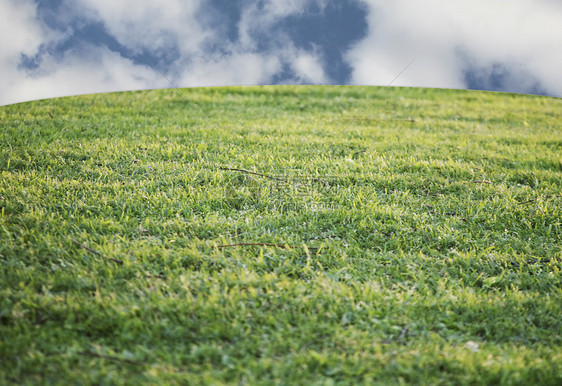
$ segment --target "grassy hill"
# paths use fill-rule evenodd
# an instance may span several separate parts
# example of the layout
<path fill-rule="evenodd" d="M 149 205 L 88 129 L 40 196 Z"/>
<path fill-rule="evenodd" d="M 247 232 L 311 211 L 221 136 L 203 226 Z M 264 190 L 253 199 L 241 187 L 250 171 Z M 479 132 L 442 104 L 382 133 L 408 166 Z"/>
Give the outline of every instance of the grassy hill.
<path fill-rule="evenodd" d="M 0 107 L 0 383 L 207 383 L 264 384 L 451 383 L 562 384 L 562 206 L 562 99 L 499 93 L 406 88 L 273 86 L 140 91 L 45 100 Z"/>

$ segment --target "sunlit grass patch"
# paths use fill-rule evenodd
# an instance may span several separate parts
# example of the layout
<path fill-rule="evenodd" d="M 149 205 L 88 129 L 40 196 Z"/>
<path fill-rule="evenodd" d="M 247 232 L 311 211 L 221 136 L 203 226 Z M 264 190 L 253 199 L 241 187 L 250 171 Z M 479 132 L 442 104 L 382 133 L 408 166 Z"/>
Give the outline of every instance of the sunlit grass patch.
<path fill-rule="evenodd" d="M 401 88 L 344 87 L 265 86 L 181 90 L 205 114 L 201 116 L 175 89 L 91 95 L 3 106 L 0 110 L 0 335 L 0 371 L 3 383 L 136 383 L 140 382 L 241 383 L 482 383 L 559 384 L 561 380 L 561 220 L 562 179 L 560 99 L 499 93 Z"/>

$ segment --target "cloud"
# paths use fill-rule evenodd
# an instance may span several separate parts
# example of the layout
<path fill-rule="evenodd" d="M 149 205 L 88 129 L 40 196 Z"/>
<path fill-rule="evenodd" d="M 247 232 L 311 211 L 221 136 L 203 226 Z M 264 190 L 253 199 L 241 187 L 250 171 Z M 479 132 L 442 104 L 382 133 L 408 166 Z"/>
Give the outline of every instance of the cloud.
<path fill-rule="evenodd" d="M 36 18 L 36 8 L 34 3 L 30 0 L 19 0 L 18 2 L 11 0 L 3 0 L 1 4 L 2 8 L 0 15 L 0 43 L 3 53 L 2 58 L 5 60 L 13 60 L 14 57 L 18 57 L 22 53 L 30 53 L 35 51 L 42 41 L 42 36 L 43 30 L 34 23 Z"/>
<path fill-rule="evenodd" d="M 241 14 L 241 18 L 238 24 L 238 31 L 240 39 L 241 48 L 254 50 L 258 49 L 258 41 L 254 36 L 263 36 L 265 32 L 271 40 L 269 44 L 278 44 L 287 38 L 287 34 L 282 31 L 274 31 L 277 33 L 268 33 L 276 23 L 285 18 L 303 13 L 305 5 L 312 1 L 304 0 L 269 0 L 271 1 L 253 3 L 244 8 Z"/>
<path fill-rule="evenodd" d="M 519 92 L 532 92 L 538 88 L 549 94 L 562 96 L 562 79 L 559 68 L 562 63 L 562 51 L 559 46 L 562 41 L 562 6 L 560 2 L 548 0 L 513 0 L 508 2 L 500 0 L 475 0 L 470 2 L 431 0 L 421 2 L 414 0 L 395 0 L 391 2 L 379 0 L 363 0 L 368 8 L 369 34 L 348 52 L 347 59 L 353 68 L 352 83 L 361 84 L 387 84 L 411 59 L 416 58 L 415 62 L 394 84 L 399 85 L 456 88 L 466 88 L 472 79 L 472 86 Z"/>
<path fill-rule="evenodd" d="M 432 0 L 421 2 L 413 0 L 265 0 L 261 1 L 207 0 L 139 0 L 135 1 L 97 0 L 0 0 L 0 104 L 72 94 L 165 87 L 171 87 L 158 69 L 178 87 L 263 84 L 324 84 L 346 82 L 357 84 L 387 84 L 414 57 L 417 61 L 395 81 L 395 85 L 436 87 L 479 88 L 521 92 L 534 92 L 562 96 L 562 78 L 559 74 L 562 55 L 559 45 L 562 40 L 562 4 L 557 0 L 475 0 L 471 2 Z"/>
<path fill-rule="evenodd" d="M 241 14 L 236 26 L 238 39 L 230 42 L 224 35 L 210 35 L 202 45 L 218 47 L 215 51 L 205 51 L 203 56 L 198 52 L 191 53 L 192 60 L 178 79 L 180 85 L 244 85 L 272 83 L 276 75 L 289 68 L 292 72 L 291 83 L 323 83 L 327 80 L 321 55 L 314 50 L 305 50 L 296 48 L 292 39 L 283 30 L 277 29 L 276 25 L 287 18 L 302 15 L 306 7 L 313 3 L 318 4 L 321 9 L 325 0 L 271 0 L 258 3 L 250 3 L 241 9 Z"/>
<path fill-rule="evenodd" d="M 2 47 L 0 58 L 0 70 L 2 82 L 1 86 L 4 91 L 0 95 L 0 104 L 10 102 L 9 94 L 15 92 L 22 77 L 18 70 L 18 66 L 22 55 L 30 55 L 36 52 L 39 48 L 44 38 L 44 30 L 35 23 L 36 19 L 36 8 L 34 3 L 29 0 L 19 0 L 18 2 L 9 0 L 2 0 L 0 4 L 2 11 L 0 14 L 0 47 Z"/>
<path fill-rule="evenodd" d="M 322 60 L 317 53 L 300 52 L 295 54 L 294 54 L 291 66 L 298 80 L 297 83 L 320 84 L 327 83 L 327 78 L 324 72 Z"/>
<path fill-rule="evenodd" d="M 251 53 L 240 52 L 236 53 L 231 53 L 222 57 L 215 58 L 211 57 L 203 57 L 195 61 L 187 71 L 183 71 L 177 83 L 181 85 L 205 86 L 248 85 L 262 84 L 268 82 L 274 74 L 278 72 L 281 68 L 281 62 L 279 58 L 273 55 L 268 56 L 256 53 Z"/>
<path fill-rule="evenodd" d="M 279 25 L 283 20 L 301 15 L 313 5 L 322 12 L 328 0 L 268 0 L 260 2 L 243 2 L 238 4 L 240 16 L 235 25 L 237 38 L 230 37 L 224 23 L 231 15 L 221 15 L 221 10 L 210 6 L 207 1 L 155 0 L 121 1 L 109 0 L 63 0 L 51 4 L 51 8 L 29 0 L 0 0 L 3 38 L 0 56 L 0 70 L 7 75 L 0 80 L 0 104 L 12 103 L 26 100 L 73 94 L 166 87 L 170 86 L 157 70 L 162 71 L 178 87 L 229 85 L 267 84 L 279 81 L 279 73 L 294 83 L 322 83 L 330 81 L 325 74 L 322 54 L 315 50 L 297 47 L 291 37 Z"/>
<path fill-rule="evenodd" d="M 198 14 L 201 2 L 197 0 L 184 1 L 178 0 L 141 0 L 133 1 L 97 0 L 74 0 L 73 11 L 78 14 L 84 15 L 103 23 L 107 30 L 120 44 L 136 53 L 147 51 L 155 51 L 168 49 L 172 46 L 178 46 L 181 52 L 186 54 L 195 52 L 200 49 L 201 44 L 212 35 L 212 28 L 205 28 L 204 15 Z"/>
<path fill-rule="evenodd" d="M 70 50 L 58 56 L 48 52 L 50 47 L 68 39 L 68 33 L 50 28 L 39 21 L 37 7 L 34 2 L 27 0 L 2 0 L 0 17 L 2 54 L 0 56 L 0 70 L 3 74 L 1 82 L 0 104 L 13 103 L 33 99 L 47 98 L 85 93 L 116 91 L 141 88 L 151 85 L 161 87 L 165 85 L 161 78 L 157 77 L 149 67 L 136 65 L 131 61 L 106 48 L 86 45 L 80 49 Z M 28 57 L 38 60 L 31 69 L 21 67 L 22 59 Z"/>
<path fill-rule="evenodd" d="M 130 60 L 122 57 L 118 54 L 103 47 L 90 47 L 81 52 L 71 52 L 58 59 L 49 57 L 44 60 L 39 74 L 35 73 L 30 76 L 20 78 L 17 87 L 11 97 L 17 100 L 25 100 L 30 94 L 35 99 L 56 97 L 88 93 L 109 92 L 127 90 L 142 89 L 149 85 L 156 87 L 167 87 L 168 85 L 161 76 L 157 76 L 150 67 L 136 65 Z"/>

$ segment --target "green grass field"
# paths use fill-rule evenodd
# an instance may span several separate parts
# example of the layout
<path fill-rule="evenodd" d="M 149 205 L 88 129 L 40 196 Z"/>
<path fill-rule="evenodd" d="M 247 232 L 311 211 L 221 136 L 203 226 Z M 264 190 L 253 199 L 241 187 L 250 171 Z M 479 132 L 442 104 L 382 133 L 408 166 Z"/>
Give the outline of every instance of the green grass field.
<path fill-rule="evenodd" d="M 397 88 L 322 86 L 253 87 L 182 89 L 182 93 L 205 114 L 204 118 L 176 89 L 92 95 L 38 101 L 0 107 L 0 383 L 99 384 L 361 384 L 562 384 L 562 99 L 485 92 Z"/>

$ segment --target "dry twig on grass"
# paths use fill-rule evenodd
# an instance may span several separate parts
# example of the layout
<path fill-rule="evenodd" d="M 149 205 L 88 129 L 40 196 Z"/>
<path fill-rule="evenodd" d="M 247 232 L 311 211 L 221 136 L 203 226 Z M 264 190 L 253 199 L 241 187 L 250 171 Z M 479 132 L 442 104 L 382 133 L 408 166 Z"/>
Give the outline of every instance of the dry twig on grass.
<path fill-rule="evenodd" d="M 115 356 L 100 354 L 94 352 L 88 351 L 80 351 L 75 354 L 82 356 L 102 359 L 109 360 L 115 362 L 121 363 L 125 363 L 136 366 L 144 366 L 144 364 L 140 362 L 130 359 L 126 358 L 122 358 Z M 69 354 L 68 352 L 62 351 L 53 352 L 45 353 L 46 356 L 63 355 Z"/>
<path fill-rule="evenodd" d="M 222 170 L 235 171 L 244 173 L 251 174 L 267 178 L 283 182 L 288 182 L 286 180 L 271 176 L 259 173 L 246 170 L 242 169 L 232 168 L 221 167 L 218 169 Z"/>
<path fill-rule="evenodd" d="M 225 248 L 231 247 L 246 246 L 264 246 L 275 247 L 285 249 L 293 249 L 300 248 L 297 246 L 290 245 L 284 244 L 262 243 L 236 243 L 234 244 L 222 245 L 218 245 L 215 247 L 220 249 Z M 306 247 L 310 250 L 316 250 L 319 248 L 315 247 Z"/>
<path fill-rule="evenodd" d="M 540 199 L 541 198 L 549 199 L 550 198 L 562 198 L 562 196 L 552 195 L 546 195 L 546 196 L 534 198 L 535 199 L 530 199 L 526 201 L 520 202 L 517 204 L 520 205 L 531 203 L 536 201 Z"/>
<path fill-rule="evenodd" d="M 112 361 L 117 362 L 123 362 L 131 365 L 138 366 L 143 366 L 143 363 L 129 359 L 125 358 L 121 358 L 114 356 L 104 355 L 92 352 L 84 351 L 83 352 L 79 352 L 77 353 L 78 355 L 91 357 L 103 359 Z"/>
<path fill-rule="evenodd" d="M 73 242 L 74 243 L 80 247 L 90 252 L 99 256 L 102 256 L 102 254 L 98 251 L 91 248 L 75 240 L 72 240 Z M 123 264 L 123 261 L 118 259 L 112 258 L 108 258 L 108 260 L 110 260 L 114 262 L 119 264 Z"/>

